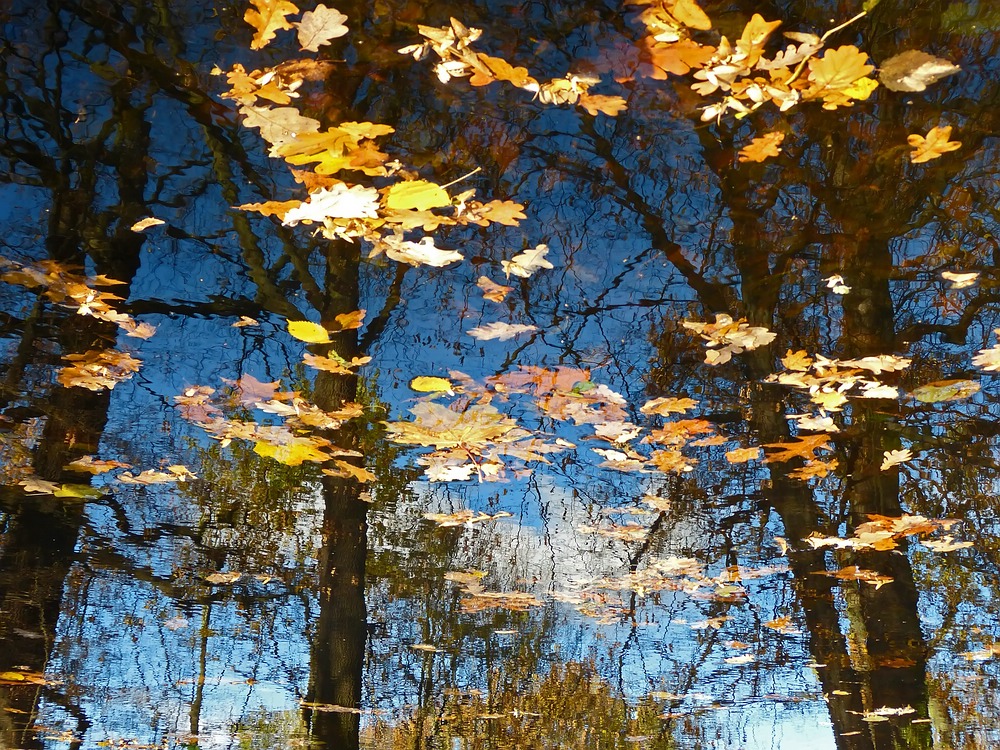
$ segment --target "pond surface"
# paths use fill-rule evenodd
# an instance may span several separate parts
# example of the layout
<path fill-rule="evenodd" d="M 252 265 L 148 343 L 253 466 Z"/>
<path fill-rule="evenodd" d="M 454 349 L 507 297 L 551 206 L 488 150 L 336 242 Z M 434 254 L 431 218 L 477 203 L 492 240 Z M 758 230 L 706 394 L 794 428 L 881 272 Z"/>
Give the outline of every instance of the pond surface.
<path fill-rule="evenodd" d="M 922 91 L 854 88 L 839 105 L 824 94 L 784 111 L 733 92 L 691 89 L 717 63 L 695 53 L 668 76 L 668 50 L 749 38 L 765 19 L 814 36 L 766 41 L 766 59 L 849 21 L 862 2 L 703 2 L 711 29 L 684 3 L 355 1 L 337 4 L 347 29 L 312 51 L 283 28 L 266 44 L 244 19 L 244 3 L 13 1 L 0 11 L 0 257 L 0 364 L 0 721 L 2 747 L 405 748 L 984 748 L 1000 743 L 998 580 L 1000 244 L 1000 14 L 987 0 L 881 0 L 802 59 L 801 81 L 822 75 L 818 58 L 848 44 L 881 64 L 910 49 L 960 66 Z M 278 150 L 302 134 L 254 123 L 240 107 L 292 107 L 324 129 L 360 122 L 325 158 L 290 165 Z M 424 42 L 418 25 L 438 27 L 444 56 L 475 48 L 493 61 L 471 81 L 453 58 L 452 79 L 434 74 L 441 50 L 397 51 Z M 318 219 L 293 220 L 338 190 L 332 172 L 350 184 L 357 202 Z M 952 126 L 932 161 L 913 162 L 909 139 Z M 739 152 L 764 133 L 783 133 L 779 154 L 757 163 Z M 655 25 L 673 8 L 681 36 Z M 238 209 L 268 201 L 293 201 L 282 208 Z"/>

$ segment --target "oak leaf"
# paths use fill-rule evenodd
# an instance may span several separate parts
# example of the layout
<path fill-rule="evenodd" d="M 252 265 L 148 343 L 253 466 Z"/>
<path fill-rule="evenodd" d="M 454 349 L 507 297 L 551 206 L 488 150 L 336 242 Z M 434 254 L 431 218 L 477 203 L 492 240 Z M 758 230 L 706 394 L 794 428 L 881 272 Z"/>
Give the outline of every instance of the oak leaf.
<path fill-rule="evenodd" d="M 770 132 L 754 139 L 739 152 L 738 161 L 742 163 L 747 162 L 761 162 L 770 157 L 778 156 L 781 151 L 780 145 L 783 141 L 785 136 L 784 132 Z"/>
<path fill-rule="evenodd" d="M 544 256 L 548 253 L 549 247 L 545 244 L 540 244 L 533 248 L 527 249 L 515 256 L 509 261 L 500 261 L 507 277 L 513 275 L 523 278 L 529 278 L 537 269 L 553 269 L 554 267 Z"/>
<path fill-rule="evenodd" d="M 949 140 L 952 130 L 951 126 L 939 127 L 935 126 L 928 133 L 926 137 L 916 134 L 909 135 L 907 139 L 908 144 L 914 148 L 910 155 L 911 162 L 915 164 L 922 163 L 938 158 L 945 153 L 956 150 L 962 146 L 961 142 Z"/>
<path fill-rule="evenodd" d="M 254 7 L 244 13 L 244 20 L 257 30 L 251 43 L 251 49 L 258 50 L 267 45 L 275 37 L 277 30 L 284 30 L 293 28 L 292 24 L 287 20 L 286 16 L 298 13 L 300 9 L 286 0 L 249 0 Z"/>
<path fill-rule="evenodd" d="M 880 467 L 880 471 L 885 471 L 894 466 L 909 460 L 913 457 L 910 449 L 903 449 L 901 450 L 890 450 L 884 452 L 884 459 Z"/>
<path fill-rule="evenodd" d="M 378 191 L 374 188 L 365 187 L 360 185 L 349 186 L 345 183 L 338 183 L 329 188 L 324 188 L 309 194 L 309 200 L 286 212 L 282 223 L 287 226 L 294 226 L 301 221 L 322 223 L 327 219 L 376 218 L 378 214 Z"/>
<path fill-rule="evenodd" d="M 277 155 L 276 149 L 285 143 L 294 139 L 299 134 L 319 131 L 320 121 L 302 115 L 295 107 L 259 107 L 246 105 L 239 109 L 244 118 L 245 127 L 259 128 L 262 138 L 272 145 L 271 156 Z"/>
<path fill-rule="evenodd" d="M 714 47 L 699 44 L 689 39 L 684 39 L 670 43 L 657 42 L 653 37 L 645 37 L 640 46 L 643 60 L 647 61 L 654 70 L 649 77 L 659 80 L 666 80 L 669 74 L 680 76 L 686 75 L 690 70 L 701 68 L 711 60 L 716 51 Z"/>
<path fill-rule="evenodd" d="M 576 103 L 591 115 L 596 116 L 601 113 L 613 117 L 627 109 L 627 103 L 622 97 L 615 95 L 592 94 L 588 92 L 583 92 Z"/>
<path fill-rule="evenodd" d="M 797 457 L 807 459 L 815 459 L 815 450 L 830 448 L 830 439 L 829 435 L 821 433 L 816 435 L 800 436 L 795 438 L 795 442 L 783 442 L 766 444 L 762 447 L 776 450 L 764 458 L 765 463 L 781 462 L 790 460 Z"/>
<path fill-rule="evenodd" d="M 348 19 L 346 15 L 335 9 L 319 4 L 314 10 L 303 13 L 301 21 L 295 24 L 298 31 L 298 39 L 302 50 L 318 51 L 319 47 L 327 44 L 334 39 L 343 36 L 348 32 L 348 28 L 342 23 Z"/>

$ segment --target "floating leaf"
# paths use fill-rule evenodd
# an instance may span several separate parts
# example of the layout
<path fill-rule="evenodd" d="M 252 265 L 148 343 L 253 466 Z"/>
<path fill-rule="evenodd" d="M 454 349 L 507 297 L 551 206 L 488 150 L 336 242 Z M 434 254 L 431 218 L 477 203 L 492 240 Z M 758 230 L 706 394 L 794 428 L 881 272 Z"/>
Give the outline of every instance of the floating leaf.
<path fill-rule="evenodd" d="M 411 380 L 409 386 L 413 390 L 419 392 L 442 393 L 453 394 L 453 384 L 448 379 L 439 377 L 429 376 L 418 376 Z"/>
<path fill-rule="evenodd" d="M 287 325 L 289 333 L 294 337 L 307 343 L 314 344 L 330 343 L 331 339 L 329 333 L 326 328 L 314 322 L 302 320 L 288 320 Z"/>
<path fill-rule="evenodd" d="M 781 151 L 780 145 L 783 141 L 785 136 L 784 132 L 771 132 L 755 138 L 746 146 L 739 151 L 738 161 L 742 163 L 749 162 L 762 162 L 768 158 L 778 156 Z"/>
<path fill-rule="evenodd" d="M 505 298 L 513 289 L 513 287 L 498 284 L 494 282 L 486 276 L 480 276 L 477 282 L 477 286 L 483 291 L 483 298 L 495 302 L 502 302 Z"/>
<path fill-rule="evenodd" d="M 141 232 L 150 227 L 165 224 L 163 220 L 152 217 L 147 217 L 131 225 L 130 229 L 134 232 Z"/>
<path fill-rule="evenodd" d="M 936 126 L 928 132 L 926 137 L 916 134 L 909 135 L 907 141 L 914 149 L 909 156 L 913 164 L 922 163 L 938 158 L 945 153 L 956 150 L 962 146 L 961 142 L 949 140 L 952 130 L 951 126 L 940 127 Z"/>
<path fill-rule="evenodd" d="M 537 326 L 532 325 L 514 324 L 510 324 L 497 321 L 468 330 L 468 334 L 480 340 L 489 340 L 498 339 L 502 341 L 511 339 L 523 333 L 532 332 L 538 330 Z"/>
<path fill-rule="evenodd" d="M 246 10 L 243 19 L 257 30 L 251 43 L 251 49 L 257 50 L 263 48 L 274 38 L 277 31 L 293 28 L 292 24 L 286 20 L 286 16 L 298 13 L 300 9 L 286 0 L 250 0 L 254 8 Z"/>
<path fill-rule="evenodd" d="M 917 400 L 926 403 L 937 403 L 965 399 L 979 392 L 980 386 L 979 382 L 963 379 L 935 381 L 918 387 L 910 394 Z"/>
<path fill-rule="evenodd" d="M 526 250 L 515 256 L 509 261 L 500 261 L 507 277 L 513 275 L 523 278 L 529 278 L 537 269 L 554 269 L 553 265 L 544 257 L 549 250 L 547 244 L 539 244 L 534 248 Z"/>
<path fill-rule="evenodd" d="M 348 28 L 342 23 L 348 19 L 346 15 L 335 9 L 319 4 L 314 10 L 303 13 L 301 21 L 295 24 L 298 30 L 298 39 L 302 50 L 318 51 L 319 47 L 327 44 L 334 39 L 343 36 L 348 32 Z"/>
<path fill-rule="evenodd" d="M 749 461 L 758 460 L 761 456 L 762 450 L 758 447 L 749 447 L 731 450 L 726 453 L 726 458 L 728 462 L 733 464 L 744 463 Z"/>
<path fill-rule="evenodd" d="M 409 209 L 424 210 L 451 205 L 451 198 L 443 187 L 425 180 L 414 180 L 394 184 L 385 191 L 385 206 L 390 209 L 397 210 L 404 210 Z"/>
<path fill-rule="evenodd" d="M 980 274 L 976 272 L 960 273 L 947 271 L 943 271 L 940 276 L 951 283 L 950 289 L 960 289 L 967 288 L 974 285 Z"/>
<path fill-rule="evenodd" d="M 918 50 L 907 50 L 884 61 L 880 67 L 879 80 L 889 89 L 893 91 L 918 92 L 923 91 L 930 85 L 945 77 L 960 72 L 961 68 L 947 60 Z"/>
<path fill-rule="evenodd" d="M 206 575 L 203 580 L 214 585 L 222 585 L 235 583 L 241 579 L 243 574 L 235 571 L 228 572 L 218 572 Z"/>
<path fill-rule="evenodd" d="M 464 256 L 457 252 L 436 247 L 432 238 L 424 236 L 419 242 L 408 241 L 395 236 L 389 236 L 382 239 L 381 246 L 388 258 L 414 266 L 425 265 L 436 267 L 442 267 L 463 260 Z"/>
<path fill-rule="evenodd" d="M 272 458 L 280 463 L 291 466 L 296 466 L 308 461 L 321 463 L 330 459 L 330 455 L 322 450 L 313 439 L 306 437 L 293 437 L 280 444 L 274 444 L 262 441 L 256 441 L 254 445 L 254 452 L 259 455 Z"/>
<path fill-rule="evenodd" d="M 688 398 L 679 398 L 661 397 L 647 401 L 640 409 L 640 412 L 647 415 L 652 414 L 665 416 L 674 413 L 683 413 L 697 406 L 698 401 Z"/>

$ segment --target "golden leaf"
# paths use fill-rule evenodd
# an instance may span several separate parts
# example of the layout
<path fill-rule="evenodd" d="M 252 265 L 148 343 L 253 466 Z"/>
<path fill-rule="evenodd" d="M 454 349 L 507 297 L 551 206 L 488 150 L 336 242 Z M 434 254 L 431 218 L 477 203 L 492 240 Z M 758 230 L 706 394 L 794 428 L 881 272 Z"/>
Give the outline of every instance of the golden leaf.
<path fill-rule="evenodd" d="M 165 223 L 163 220 L 152 217 L 148 217 L 133 224 L 130 228 L 132 232 L 141 232 L 147 228 L 154 226 L 161 225 Z"/>
<path fill-rule="evenodd" d="M 419 392 L 436 393 L 454 393 L 453 384 L 448 379 L 439 377 L 429 376 L 419 376 L 414 378 L 410 381 L 409 386 L 412 390 Z"/>
<path fill-rule="evenodd" d="M 480 53 L 476 55 L 478 62 L 487 70 L 477 69 L 469 79 L 470 84 L 474 86 L 482 86 L 497 81 L 506 81 L 518 87 L 523 88 L 538 83 L 529 73 L 525 67 L 514 67 L 504 59 Z"/>
<path fill-rule="evenodd" d="M 506 201 L 494 200 L 485 204 L 475 205 L 468 212 L 478 219 L 510 226 L 516 226 L 520 220 L 527 218 L 523 212 L 524 206 L 513 201 Z"/>
<path fill-rule="evenodd" d="M 658 80 L 666 80 L 669 74 L 680 76 L 685 75 L 692 69 L 699 69 L 711 60 L 716 51 L 714 47 L 699 44 L 688 38 L 669 43 L 658 42 L 652 37 L 645 37 L 640 44 L 642 59 L 650 64 L 654 70 L 649 76 Z"/>
<path fill-rule="evenodd" d="M 583 92 L 576 103 L 591 115 L 595 116 L 602 113 L 612 117 L 627 109 L 627 103 L 622 97 L 613 95 L 590 94 L 589 92 Z"/>
<path fill-rule="evenodd" d="M 331 341 L 329 333 L 326 328 L 316 323 L 309 321 L 298 321 L 288 320 L 287 325 L 289 333 L 294 337 L 304 342 L 313 344 L 330 343 Z"/>
<path fill-rule="evenodd" d="M 931 382 L 915 388 L 911 395 L 917 400 L 926 403 L 937 403 L 965 399 L 979 392 L 981 386 L 978 382 L 965 379 L 951 379 Z"/>
<path fill-rule="evenodd" d="M 265 216 L 275 216 L 279 219 L 283 220 L 285 215 L 289 210 L 299 207 L 302 202 L 298 200 L 290 200 L 286 201 L 269 201 L 261 203 L 242 204 L 235 208 L 242 210 L 258 212 Z"/>
<path fill-rule="evenodd" d="M 319 448 L 316 440 L 306 437 L 291 437 L 281 444 L 274 444 L 262 441 L 256 441 L 254 445 L 254 452 L 262 456 L 269 457 L 285 465 L 296 466 L 301 464 L 305 461 L 322 462 L 329 460 L 330 456 Z"/>
<path fill-rule="evenodd" d="M 951 126 L 935 127 L 928 132 L 926 137 L 916 134 L 909 135 L 907 141 L 914 149 L 910 155 L 911 163 L 923 163 L 940 157 L 945 153 L 958 149 L 962 144 L 958 141 L 949 141 L 952 130 Z"/>
<path fill-rule="evenodd" d="M 276 31 L 293 28 L 292 24 L 287 20 L 286 16 L 298 13 L 299 9 L 292 3 L 287 0 L 250 0 L 255 9 L 248 9 L 244 16 L 244 20 L 257 30 L 251 43 L 251 49 L 258 50 L 264 47 L 275 37 Z"/>
<path fill-rule="evenodd" d="M 364 483 L 376 480 L 377 476 L 364 467 L 353 464 L 336 458 L 334 462 L 336 469 L 327 468 L 323 468 L 322 472 L 327 475 L 342 478 L 352 478 L 360 483 Z"/>
<path fill-rule="evenodd" d="M 640 408 L 640 412 L 648 415 L 655 414 L 664 416 L 673 413 L 683 413 L 695 407 L 699 402 L 689 398 L 678 398 L 663 397 L 649 400 Z"/>
<path fill-rule="evenodd" d="M 868 64 L 868 55 L 852 45 L 847 45 L 834 49 L 828 50 L 822 58 L 811 58 L 808 63 L 810 68 L 809 79 L 822 89 L 833 90 L 845 89 L 851 85 L 860 78 L 864 77 L 874 70 L 874 66 Z"/>
<path fill-rule="evenodd" d="M 438 449 L 461 447 L 474 452 L 478 452 L 492 442 L 500 440 L 515 440 L 525 435 L 524 431 L 518 429 L 516 421 L 498 412 L 496 408 L 488 404 L 474 404 L 462 411 L 455 411 L 432 401 L 424 401 L 410 409 L 416 418 L 413 422 L 386 422 L 390 440 L 401 443 L 432 446 Z"/>
<path fill-rule="evenodd" d="M 669 11 L 673 17 L 682 24 L 690 28 L 701 30 L 710 30 L 712 27 L 710 19 L 704 11 L 695 0 L 675 0 Z"/>
<path fill-rule="evenodd" d="M 755 138 L 739 152 L 738 161 L 742 163 L 745 162 L 761 162 L 770 157 L 778 156 L 781 151 L 780 144 L 784 141 L 785 134 L 781 132 L 771 132 L 759 137 Z"/>
<path fill-rule="evenodd" d="M 807 371 L 812 366 L 813 361 L 804 350 L 793 352 L 789 349 L 781 360 L 782 364 L 789 370 L 798 371 Z"/>
<path fill-rule="evenodd" d="M 451 205 L 451 199 L 445 189 L 438 185 L 425 180 L 414 180 L 394 184 L 385 191 L 385 206 L 390 209 L 397 210 L 415 209 L 424 210 Z"/>
<path fill-rule="evenodd" d="M 775 29 L 781 25 L 781 21 L 766 22 L 760 14 L 755 13 L 745 27 L 740 38 L 736 44 L 737 50 L 745 56 L 740 63 L 743 67 L 752 68 L 760 59 L 763 53 L 765 43 Z"/>
<path fill-rule="evenodd" d="M 807 461 L 805 465 L 788 473 L 788 477 L 794 479 L 806 480 L 813 477 L 824 478 L 840 464 L 837 460 L 825 461 L 817 459 L 812 459 Z"/>

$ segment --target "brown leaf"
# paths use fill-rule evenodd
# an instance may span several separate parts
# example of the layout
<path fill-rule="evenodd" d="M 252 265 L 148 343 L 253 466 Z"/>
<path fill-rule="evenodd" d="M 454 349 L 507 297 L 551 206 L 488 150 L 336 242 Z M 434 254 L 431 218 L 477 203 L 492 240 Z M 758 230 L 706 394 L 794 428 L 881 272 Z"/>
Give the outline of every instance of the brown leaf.
<path fill-rule="evenodd" d="M 880 67 L 879 79 L 890 91 L 923 92 L 928 86 L 947 76 L 959 72 L 961 68 L 947 60 L 918 50 L 907 50 L 885 60 Z"/>
<path fill-rule="evenodd" d="M 798 457 L 809 460 L 815 458 L 814 452 L 817 450 L 830 448 L 830 439 L 829 435 L 821 433 L 814 435 L 800 436 L 795 438 L 796 442 L 783 442 L 766 444 L 762 447 L 775 449 L 776 452 L 767 455 L 764 459 L 765 463 L 783 462 Z"/>
<path fill-rule="evenodd" d="M 591 115 L 596 116 L 599 114 L 604 114 L 612 117 L 616 116 L 621 112 L 627 109 L 627 103 L 621 96 L 611 95 L 592 94 L 588 92 L 583 92 L 576 103 Z"/>

